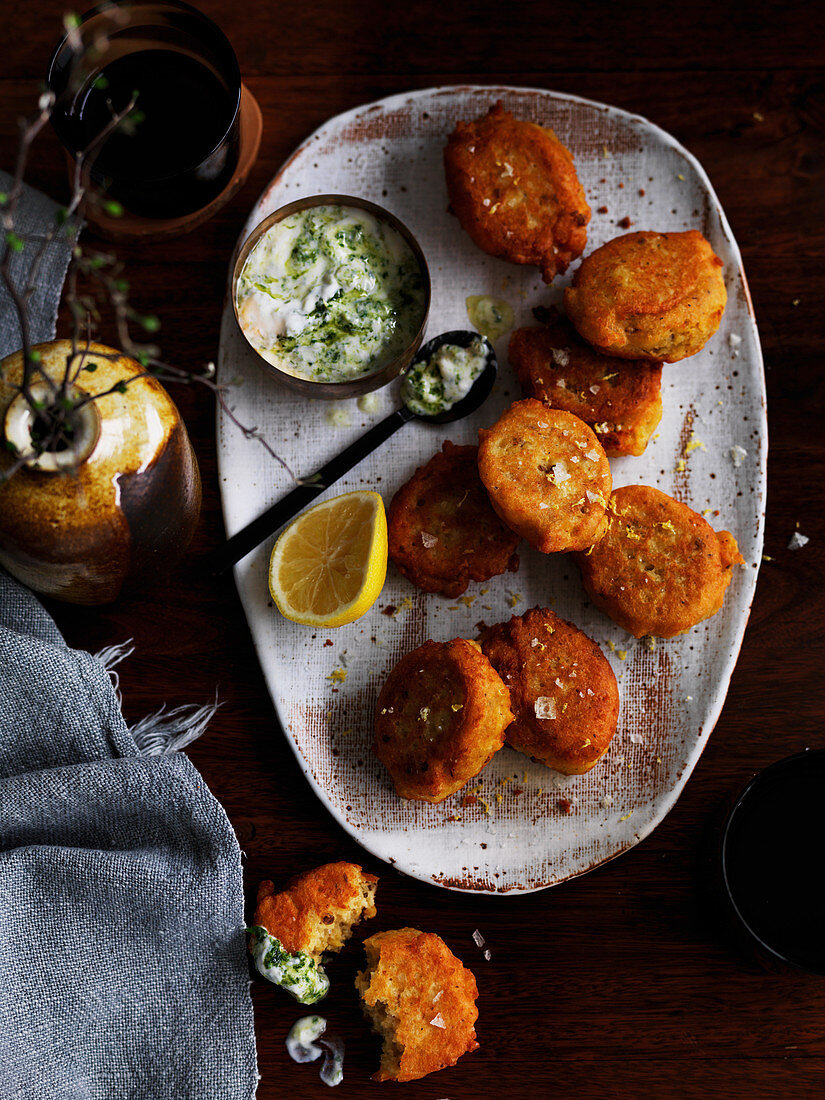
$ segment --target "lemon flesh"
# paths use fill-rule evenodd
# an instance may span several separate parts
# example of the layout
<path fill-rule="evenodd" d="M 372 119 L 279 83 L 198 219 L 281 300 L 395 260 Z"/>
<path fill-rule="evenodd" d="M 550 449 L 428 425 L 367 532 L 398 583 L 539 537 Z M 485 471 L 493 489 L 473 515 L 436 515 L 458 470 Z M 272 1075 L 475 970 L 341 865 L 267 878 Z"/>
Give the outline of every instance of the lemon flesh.
<path fill-rule="evenodd" d="M 387 570 L 387 526 L 383 501 L 376 492 L 356 491 L 335 498 L 313 507 L 296 518 L 277 540 L 270 559 L 269 580 L 270 593 L 280 612 L 291 621 L 313 626 L 338 627 L 359 619 L 373 604 L 382 590 Z"/>

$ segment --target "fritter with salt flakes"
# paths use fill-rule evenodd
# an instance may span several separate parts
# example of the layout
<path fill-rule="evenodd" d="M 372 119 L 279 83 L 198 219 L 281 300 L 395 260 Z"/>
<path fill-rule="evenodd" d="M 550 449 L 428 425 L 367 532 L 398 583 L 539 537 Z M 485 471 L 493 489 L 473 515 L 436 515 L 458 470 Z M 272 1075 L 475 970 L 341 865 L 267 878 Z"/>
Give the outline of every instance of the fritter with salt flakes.
<path fill-rule="evenodd" d="M 570 318 L 582 336 L 595 347 L 608 354 L 622 358 L 662 360 L 670 364 L 696 354 L 718 329 L 727 300 L 721 262 L 700 232 L 693 231 L 666 233 L 646 231 L 630 233 L 613 239 L 586 257 L 576 272 L 571 286 L 565 290 L 564 303 Z"/>
<path fill-rule="evenodd" d="M 576 416 L 566 411 L 553 409 L 538 400 L 527 398 L 513 404 L 490 429 L 479 431 L 479 473 L 494 508 L 504 522 L 537 549 L 545 553 L 584 549 L 600 539 L 606 521 L 606 508 L 612 486 L 610 467 L 603 448 L 591 428 Z"/>
<path fill-rule="evenodd" d="M 496 515 L 478 475 L 477 448 L 472 446 L 456 446 L 448 442 L 397 491 L 388 509 L 388 539 L 390 556 L 401 573 L 414 584 L 426 592 L 438 592 L 453 599 L 466 591 L 470 580 L 483 581 L 507 571 L 517 571 L 519 561 L 516 549 L 520 540 Z"/>
<path fill-rule="evenodd" d="M 409 928 L 373 934 L 364 944 L 368 967 L 357 975 L 355 982 L 365 1014 L 371 1019 L 374 1030 L 383 1037 L 381 1064 L 372 1080 L 405 1082 L 419 1079 L 435 1071 L 455 1065 L 460 1057 L 479 1048 L 474 1026 L 478 1017 L 476 980 L 438 935 Z"/>
<path fill-rule="evenodd" d="M 619 693 L 613 670 L 597 644 L 574 625 L 558 617 L 551 610 L 535 608 L 520 616 L 487 629 L 481 639 L 483 650 L 510 690 L 512 708 L 516 716 L 506 734 L 507 744 L 549 767 L 566 774 L 581 774 L 590 770 L 606 751 L 616 731 L 619 709 Z"/>
<path fill-rule="evenodd" d="M 508 691 L 477 644 L 460 638 L 446 643 L 428 641 L 401 659 L 392 669 L 381 690 L 376 708 L 373 751 L 389 772 L 398 794 L 403 798 L 438 803 L 461 788 L 483 768 L 504 742 L 504 731 L 512 720 Z"/>
<path fill-rule="evenodd" d="M 339 951 L 350 936 L 354 925 L 364 918 L 376 916 L 374 900 L 378 878 L 364 872 L 359 865 L 346 862 L 336 862 L 323 865 L 294 877 L 283 890 L 277 892 L 271 880 L 260 883 L 253 923 L 264 928 L 290 952 L 303 952 L 318 960 L 323 953 Z"/>
<path fill-rule="evenodd" d="M 620 488 L 612 495 L 607 532 L 590 553 L 575 555 L 590 600 L 622 627 L 637 637 L 645 635 L 668 638 L 681 634 L 721 609 L 734 564 L 744 564 L 734 537 L 727 531 L 715 532 L 698 513 L 653 487 L 637 485 Z"/>
<path fill-rule="evenodd" d="M 593 429 L 608 456 L 641 455 L 662 416 L 661 384 L 662 364 L 656 361 L 623 359 L 604 355 L 585 342 L 567 320 L 557 313 L 543 326 L 518 329 L 512 335 L 509 346 L 509 359 L 517 374 L 524 394 L 576 415 Z"/>
<path fill-rule="evenodd" d="M 514 118 L 499 101 L 485 116 L 471 122 L 458 122 L 443 155 L 451 210 L 479 249 L 514 263 L 537 265 L 545 282 L 549 283 L 583 252 L 587 237 L 586 230 L 591 214 L 570 153 L 551 130 Z"/>

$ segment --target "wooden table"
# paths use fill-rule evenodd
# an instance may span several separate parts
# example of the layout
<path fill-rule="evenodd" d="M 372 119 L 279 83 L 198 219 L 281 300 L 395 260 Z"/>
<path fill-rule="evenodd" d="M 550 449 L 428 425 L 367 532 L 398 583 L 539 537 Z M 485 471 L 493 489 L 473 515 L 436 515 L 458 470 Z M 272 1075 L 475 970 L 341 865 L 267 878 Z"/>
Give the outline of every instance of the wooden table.
<path fill-rule="evenodd" d="M 168 581 L 140 598 L 93 610 L 50 606 L 71 645 L 92 650 L 133 636 L 137 651 L 120 669 L 127 721 L 161 705 L 209 701 L 217 690 L 224 705 L 190 755 L 229 814 L 246 856 L 247 887 L 332 859 L 354 859 L 381 876 L 377 929 L 410 925 L 439 932 L 478 976 L 481 1049 L 451 1070 L 403 1088 L 404 1096 L 460 1098 L 495 1092 L 507 1098 L 815 1097 L 825 1095 L 825 978 L 765 972 L 730 943 L 717 917 L 709 876 L 719 822 L 730 799 L 754 772 L 776 759 L 822 742 L 825 600 L 822 563 L 825 462 L 823 301 L 825 297 L 825 88 L 821 5 L 758 2 L 731 7 L 704 0 L 689 5 L 489 3 L 356 4 L 348 0 L 281 0 L 276 4 L 201 0 L 200 7 L 221 23 L 237 50 L 245 78 L 264 110 L 265 134 L 260 158 L 246 187 L 210 224 L 176 242 L 119 249 L 128 263 L 136 306 L 160 315 L 165 358 L 194 368 L 215 357 L 227 262 L 250 205 L 290 150 L 330 115 L 385 94 L 442 83 L 501 81 L 577 93 L 645 115 L 683 141 L 707 169 L 742 249 L 765 352 L 771 437 L 766 554 L 747 635 L 722 717 L 678 804 L 651 836 L 622 858 L 548 892 L 492 899 L 451 893 L 403 877 L 367 856 L 334 822 L 311 794 L 284 739 L 280 736 L 231 578 L 211 584 L 196 578 L 196 561 L 224 539 L 216 476 L 213 403 L 201 388 L 175 390 L 205 477 L 203 516 L 191 555 Z M 3 10 L 2 165 L 12 162 L 15 117 L 30 107 L 59 27 L 64 0 L 38 0 Z M 253 987 L 261 1076 L 259 1098 L 325 1096 L 314 1067 L 292 1064 L 282 1041 L 299 1012 L 282 992 L 258 980 Z M 359 1097 L 383 1090 L 369 1083 L 379 1047 L 359 1016 L 351 981 L 361 955 L 353 944 L 334 965 L 334 988 L 323 1010 L 347 1044 L 346 1077 L 336 1096 Z M 65 191 L 62 153 L 49 134 L 35 149 L 29 180 L 57 197 Z M 785 548 L 796 524 L 812 541 L 796 553 Z M 485 963 L 470 938 L 478 927 L 494 955 Z"/>

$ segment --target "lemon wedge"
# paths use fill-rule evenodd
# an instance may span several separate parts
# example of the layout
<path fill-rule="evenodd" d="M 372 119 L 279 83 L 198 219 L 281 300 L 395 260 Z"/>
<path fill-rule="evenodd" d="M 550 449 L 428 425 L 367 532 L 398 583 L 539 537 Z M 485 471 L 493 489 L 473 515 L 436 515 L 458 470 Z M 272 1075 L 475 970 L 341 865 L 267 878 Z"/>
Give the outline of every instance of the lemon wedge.
<path fill-rule="evenodd" d="M 276 606 L 286 618 L 299 623 L 321 627 L 338 627 L 357 620 L 372 606 L 382 589 L 386 577 L 388 550 L 386 514 L 381 496 L 371 491 L 355 491 L 321 503 L 301 514 L 278 538 L 271 555 L 269 573 L 269 589 Z"/>

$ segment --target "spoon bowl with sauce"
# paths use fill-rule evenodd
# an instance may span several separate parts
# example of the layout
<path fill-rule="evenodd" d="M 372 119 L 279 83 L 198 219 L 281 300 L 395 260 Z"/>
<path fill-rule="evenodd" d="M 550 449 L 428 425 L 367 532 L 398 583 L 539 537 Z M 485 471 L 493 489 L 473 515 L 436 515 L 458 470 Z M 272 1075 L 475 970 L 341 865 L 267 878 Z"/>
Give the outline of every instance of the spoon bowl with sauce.
<path fill-rule="evenodd" d="M 491 343 L 477 332 L 454 330 L 434 338 L 421 348 L 412 360 L 402 382 L 402 405 L 313 474 L 305 478 L 288 494 L 228 540 L 208 561 L 212 575 L 221 574 L 242 559 L 268 537 L 289 522 L 310 503 L 406 424 L 413 420 L 438 425 L 454 422 L 476 411 L 490 395 L 497 373 L 497 360 Z"/>

